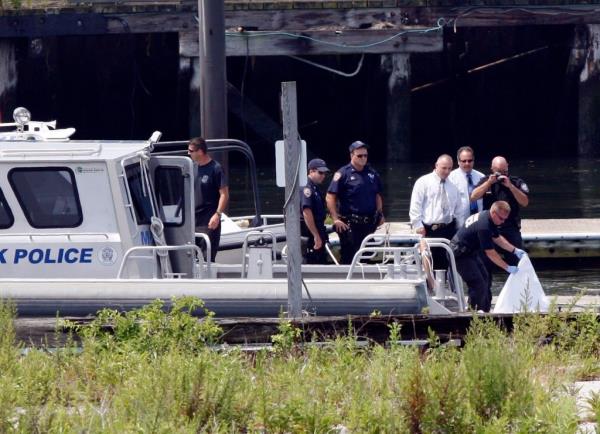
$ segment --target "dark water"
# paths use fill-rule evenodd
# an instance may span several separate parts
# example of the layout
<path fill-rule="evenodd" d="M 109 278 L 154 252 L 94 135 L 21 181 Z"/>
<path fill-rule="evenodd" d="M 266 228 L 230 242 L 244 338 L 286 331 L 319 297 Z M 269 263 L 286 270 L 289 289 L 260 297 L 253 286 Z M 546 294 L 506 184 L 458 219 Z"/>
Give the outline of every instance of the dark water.
<path fill-rule="evenodd" d="M 530 205 L 522 211 L 523 218 L 600 218 L 600 159 L 550 159 L 509 162 L 509 169 L 511 173 L 524 179 L 530 190 Z M 408 212 L 412 187 L 417 178 L 433 169 L 433 163 L 406 163 L 387 167 L 381 163 L 375 163 L 374 166 L 382 176 L 384 184 L 384 197 L 386 220 L 391 221 L 408 221 Z M 553 294 L 570 294 L 591 288 L 600 288 L 600 264 L 592 262 L 567 262 L 555 261 L 550 264 L 534 264 L 538 271 L 538 276 L 546 292 Z M 275 186 L 275 174 L 272 165 L 259 167 L 259 181 L 263 213 L 281 214 L 284 200 L 284 189 Z M 231 194 L 232 210 L 236 213 L 252 213 L 252 204 L 246 187 L 248 180 L 245 169 L 232 169 L 230 185 L 232 190 Z M 498 292 L 506 277 L 500 273 L 494 278 L 494 293 Z M 347 162 L 345 160 L 328 164 L 334 170 Z M 488 164 L 479 164 L 476 168 L 485 173 L 489 173 Z"/>

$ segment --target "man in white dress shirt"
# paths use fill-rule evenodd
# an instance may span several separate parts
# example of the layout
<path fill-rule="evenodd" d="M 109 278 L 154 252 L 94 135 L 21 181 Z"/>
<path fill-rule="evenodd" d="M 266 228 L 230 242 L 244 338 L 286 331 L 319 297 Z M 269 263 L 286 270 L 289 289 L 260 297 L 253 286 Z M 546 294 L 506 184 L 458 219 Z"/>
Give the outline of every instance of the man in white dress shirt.
<path fill-rule="evenodd" d="M 480 179 L 484 177 L 484 174 L 474 169 L 474 152 L 472 148 L 468 146 L 463 146 L 457 150 L 457 158 L 459 167 L 451 172 L 448 178 L 458 189 L 461 203 L 461 216 L 456 218 L 465 221 L 471 215 L 483 210 L 482 198 L 471 203 L 470 196 L 473 190 L 478 184 Z"/>
<path fill-rule="evenodd" d="M 452 239 L 458 228 L 462 226 L 464 219 L 462 211 L 462 205 L 459 195 L 459 191 L 453 183 L 446 181 L 453 167 L 453 161 L 451 155 L 443 154 L 436 161 L 435 168 L 432 172 L 421 177 L 416 181 L 412 191 L 409 214 L 412 227 L 414 231 L 424 237 Z M 445 251 L 441 249 L 433 249 L 438 251 L 432 252 L 435 269 L 446 269 L 448 264 Z"/>

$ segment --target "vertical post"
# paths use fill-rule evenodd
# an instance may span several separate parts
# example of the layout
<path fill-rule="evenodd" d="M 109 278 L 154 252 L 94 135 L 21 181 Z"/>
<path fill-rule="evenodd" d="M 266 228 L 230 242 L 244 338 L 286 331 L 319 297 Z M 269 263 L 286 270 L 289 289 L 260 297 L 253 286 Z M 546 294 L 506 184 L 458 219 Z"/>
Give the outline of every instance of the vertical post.
<path fill-rule="evenodd" d="M 382 55 L 381 62 L 382 67 L 389 75 L 388 81 L 387 104 L 387 159 L 388 163 L 393 163 L 409 161 L 411 155 L 410 132 L 410 55 L 403 53 Z"/>
<path fill-rule="evenodd" d="M 9 39 L 4 41 L 0 41 L 0 122 L 13 122 L 12 116 L 13 110 L 16 106 L 15 101 L 15 94 L 17 83 L 17 71 L 14 46 L 13 41 Z"/>
<path fill-rule="evenodd" d="M 288 301 L 288 317 L 297 318 L 301 317 L 302 301 L 301 270 L 300 221 L 299 213 L 300 209 L 300 199 L 298 191 L 299 185 L 299 170 L 306 170 L 299 167 L 301 146 L 297 126 L 297 115 L 296 82 L 282 82 L 281 106 L 282 112 L 285 167 L 285 220 L 287 247 Z"/>
<path fill-rule="evenodd" d="M 579 79 L 579 110 L 578 153 L 580 157 L 591 157 L 600 155 L 600 128 L 598 121 L 600 113 L 600 24 L 587 24 L 588 36 L 588 41 L 587 54 L 584 65 L 581 71 Z"/>
<path fill-rule="evenodd" d="M 227 126 L 226 72 L 224 1 L 198 0 L 199 28 L 199 55 L 200 93 L 200 111 L 201 133 L 205 139 L 220 139 L 228 137 Z"/>

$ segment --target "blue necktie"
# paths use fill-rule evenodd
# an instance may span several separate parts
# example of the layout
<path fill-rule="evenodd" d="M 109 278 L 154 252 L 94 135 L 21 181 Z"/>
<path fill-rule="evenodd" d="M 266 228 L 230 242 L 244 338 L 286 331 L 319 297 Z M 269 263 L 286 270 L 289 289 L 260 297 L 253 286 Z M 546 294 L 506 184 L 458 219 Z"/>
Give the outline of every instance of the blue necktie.
<path fill-rule="evenodd" d="M 468 184 L 468 190 L 469 196 L 471 195 L 474 188 L 472 177 L 472 173 L 468 173 L 467 175 L 466 173 Z M 478 211 L 477 201 L 470 201 L 470 214 L 472 215 L 477 213 Z"/>

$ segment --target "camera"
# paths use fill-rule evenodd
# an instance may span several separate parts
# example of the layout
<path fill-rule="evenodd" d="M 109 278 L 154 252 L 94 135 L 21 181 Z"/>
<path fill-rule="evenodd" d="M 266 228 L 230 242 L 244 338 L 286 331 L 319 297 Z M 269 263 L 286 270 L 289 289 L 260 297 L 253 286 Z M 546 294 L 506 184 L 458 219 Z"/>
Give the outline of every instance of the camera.
<path fill-rule="evenodd" d="M 504 175 L 500 172 L 495 172 L 493 175 L 496 177 L 497 181 L 502 181 L 507 177 Z"/>

